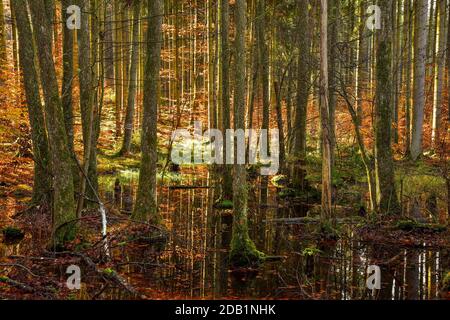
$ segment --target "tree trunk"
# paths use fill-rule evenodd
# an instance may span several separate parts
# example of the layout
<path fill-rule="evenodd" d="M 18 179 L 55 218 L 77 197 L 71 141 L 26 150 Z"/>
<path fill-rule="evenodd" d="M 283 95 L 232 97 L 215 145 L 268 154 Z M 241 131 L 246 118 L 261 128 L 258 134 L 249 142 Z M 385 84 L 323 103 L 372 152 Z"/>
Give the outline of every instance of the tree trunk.
<path fill-rule="evenodd" d="M 248 189 L 245 164 L 237 164 L 237 158 L 235 156 L 233 188 L 233 199 L 234 209 L 230 258 L 231 264 L 235 266 L 246 266 L 258 263 L 262 256 L 249 236 L 248 229 L 247 205 Z M 235 9 L 236 36 L 235 41 L 235 75 L 234 106 L 235 130 L 245 129 L 245 101 L 246 97 L 245 90 L 245 82 L 246 78 L 245 71 L 245 45 L 246 23 L 246 0 L 236 0 Z"/>
<path fill-rule="evenodd" d="M 68 147 L 73 159 L 72 159 L 74 186 L 77 191 L 80 184 L 79 173 L 74 146 L 74 131 L 73 124 L 74 126 L 73 101 L 73 85 L 74 73 L 73 58 L 74 36 L 73 30 L 69 30 L 64 24 L 63 28 L 63 68 L 62 93 L 62 102 L 64 117 L 64 121 L 68 142 Z M 61 15 L 63 18 L 63 22 L 68 20 L 67 8 L 73 3 L 69 0 L 63 0 L 61 7 Z"/>
<path fill-rule="evenodd" d="M 405 38 L 404 47 L 407 51 L 406 55 L 405 70 L 405 108 L 404 106 L 405 114 L 405 154 L 408 155 L 410 154 L 411 137 L 411 72 L 412 50 L 412 21 L 411 0 L 405 0 L 405 15 L 404 30 Z"/>
<path fill-rule="evenodd" d="M 229 0 L 221 0 L 221 5 L 220 11 L 221 15 L 221 20 L 220 31 L 221 35 L 220 39 L 221 53 L 220 57 L 221 61 L 220 66 L 221 66 L 220 75 L 221 96 L 222 114 L 222 122 L 223 132 L 231 128 L 231 122 L 229 78 L 229 71 L 230 57 L 228 41 L 229 35 Z M 222 200 L 231 200 L 233 197 L 233 189 L 231 171 L 231 166 L 225 162 L 223 169 Z M 223 150 L 223 159 L 227 159 L 226 155 L 227 151 L 225 147 Z"/>
<path fill-rule="evenodd" d="M 335 120 L 336 112 L 336 97 L 335 92 L 336 78 L 336 67 L 337 61 L 336 52 L 336 48 L 338 40 L 338 30 L 337 26 L 339 22 L 339 0 L 330 0 L 330 4 L 328 8 L 329 12 L 330 22 L 328 26 L 330 37 L 328 38 L 329 66 L 328 74 L 329 88 L 329 116 L 330 126 L 329 124 L 330 132 L 331 154 L 331 161 L 332 167 L 334 164 L 335 153 L 336 145 Z"/>
<path fill-rule="evenodd" d="M 163 4 L 163 0 L 148 0 L 148 21 L 147 38 L 146 61 L 144 76 L 144 89 L 143 116 L 141 140 L 142 157 L 136 203 L 132 218 L 142 221 L 147 221 L 157 224 L 161 223 L 161 218 L 158 213 L 157 202 L 157 187 L 156 183 L 157 163 L 157 122 L 159 98 L 159 86 L 160 80 L 159 76 L 161 60 L 161 44 Z"/>
<path fill-rule="evenodd" d="M 120 137 L 121 131 L 122 131 L 121 126 L 122 119 L 121 115 L 123 104 L 123 86 L 124 84 L 122 76 L 122 67 L 123 69 L 122 60 L 123 51 L 122 48 L 122 39 L 121 32 L 122 34 L 121 19 L 121 12 L 123 8 L 123 3 L 119 0 L 115 0 L 114 3 L 114 56 L 114 61 L 115 69 L 114 67 L 115 97 L 115 134 L 116 138 Z"/>
<path fill-rule="evenodd" d="M 332 170 L 331 155 L 331 135 L 329 115 L 329 109 L 328 64 L 328 0 L 321 0 L 320 34 L 320 119 L 321 125 L 322 157 L 322 194 L 321 207 L 322 219 L 326 220 L 332 218 L 332 209 L 331 174 Z"/>
<path fill-rule="evenodd" d="M 432 127 L 432 145 L 434 149 L 438 148 L 440 140 L 439 133 L 441 125 L 441 121 L 442 97 L 444 81 L 445 58 L 446 46 L 446 38 L 445 34 L 446 24 L 446 0 L 438 0 L 438 9 L 439 13 L 438 17 L 439 23 L 438 35 L 439 39 L 438 41 L 437 62 L 435 74 L 435 83 L 433 104 Z"/>
<path fill-rule="evenodd" d="M 391 15 L 388 11 L 382 15 L 382 28 L 377 30 L 376 41 L 376 86 L 374 134 L 375 138 L 375 163 L 377 198 L 377 204 L 378 210 L 382 213 L 398 213 L 399 207 L 395 186 L 393 157 L 391 147 L 391 132 L 392 110 L 391 103 L 392 77 L 391 70 L 392 48 L 392 25 L 389 20 Z M 392 0 L 382 0 L 379 6 L 390 10 L 392 9 Z"/>
<path fill-rule="evenodd" d="M 422 153 L 423 129 L 425 98 L 425 82 L 427 53 L 427 35 L 428 31 L 427 24 L 427 16 L 428 0 L 416 0 L 414 3 L 415 8 L 414 51 L 414 75 L 413 104 L 412 131 L 410 156 L 415 162 Z"/>
<path fill-rule="evenodd" d="M 6 40 L 6 33 L 4 15 L 4 8 L 3 1 L 0 1 L 0 73 L 7 61 Z"/>
<path fill-rule="evenodd" d="M 42 9 L 45 6 L 43 0 L 34 0 L 29 2 L 35 35 L 38 55 L 40 66 L 40 74 L 45 103 L 45 114 L 48 131 L 48 139 L 50 147 L 51 164 L 53 179 L 53 201 L 52 205 L 53 215 L 53 245 L 58 246 L 63 245 L 65 241 L 73 239 L 75 235 L 75 225 L 66 223 L 75 218 L 74 203 L 74 191 L 72 171 L 72 161 L 69 149 L 67 145 L 67 137 L 64 124 L 64 117 L 62 109 L 62 104 L 59 93 L 54 62 L 52 57 L 51 38 L 51 26 Z M 15 0 L 21 3 L 18 7 L 25 8 L 26 6 L 23 0 Z"/>
<path fill-rule="evenodd" d="M 302 162 L 306 155 L 306 125 L 308 100 L 310 89 L 310 79 L 311 75 L 310 68 L 310 50 L 311 42 L 309 30 L 309 0 L 297 0 L 297 7 L 299 16 L 297 22 L 298 44 L 299 53 L 297 71 L 297 87 L 296 108 L 294 111 L 294 121 L 292 127 L 292 147 L 291 156 L 293 163 L 291 164 L 290 175 L 294 187 L 299 189 L 303 188 L 304 172 L 301 167 Z"/>
<path fill-rule="evenodd" d="M 131 60 L 128 77 L 129 81 L 127 105 L 124 128 L 124 138 L 122 148 L 120 154 L 127 154 L 130 152 L 131 148 L 132 137 L 134 125 L 134 119 L 136 98 L 137 78 L 137 72 L 139 53 L 139 32 L 140 10 L 141 5 L 139 1 L 135 1 L 133 5 L 133 24 L 132 45 Z"/>
<path fill-rule="evenodd" d="M 258 52 L 258 58 L 260 73 L 262 90 L 263 112 L 263 116 L 261 128 L 263 130 L 269 130 L 270 112 L 270 94 L 269 71 L 269 63 L 268 48 L 267 48 L 265 31 L 266 25 L 265 21 L 266 19 L 266 9 L 265 0 L 258 0 L 256 10 L 256 19 L 255 23 L 256 33 L 256 37 Z M 267 203 L 267 195 L 268 177 L 266 176 L 261 177 L 260 202 L 263 204 Z M 261 144 L 268 145 L 269 141 L 260 141 Z"/>
<path fill-rule="evenodd" d="M 39 91 L 39 80 L 35 64 L 34 63 L 35 52 L 32 41 L 29 40 L 33 38 L 25 0 L 11 0 L 12 8 L 15 12 L 20 48 L 20 65 L 23 72 L 24 89 L 27 102 L 33 145 L 34 173 L 33 202 L 38 203 L 51 201 L 50 192 L 51 180 L 49 162 L 49 149 L 43 109 L 41 102 Z"/>

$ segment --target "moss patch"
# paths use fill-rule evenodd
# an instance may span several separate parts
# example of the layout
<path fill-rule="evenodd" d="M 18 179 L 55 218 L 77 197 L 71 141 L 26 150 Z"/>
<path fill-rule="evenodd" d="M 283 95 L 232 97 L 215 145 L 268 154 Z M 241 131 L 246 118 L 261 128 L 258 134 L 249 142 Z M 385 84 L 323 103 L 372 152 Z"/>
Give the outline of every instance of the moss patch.
<path fill-rule="evenodd" d="M 420 231 L 439 232 L 443 232 L 447 230 L 446 226 L 437 224 L 428 224 L 420 223 L 414 220 L 401 220 L 396 223 L 394 227 L 397 229 L 404 231 Z"/>
<path fill-rule="evenodd" d="M 250 267 L 254 266 L 258 266 L 265 260 L 266 256 L 264 253 L 259 251 L 256 247 L 253 241 L 247 237 L 243 240 L 239 239 L 233 239 L 231 245 L 231 249 L 229 257 L 231 266 L 237 268 Z"/>
<path fill-rule="evenodd" d="M 217 209 L 224 210 L 229 210 L 233 209 L 233 202 L 230 200 L 222 200 L 218 202 L 213 206 Z"/>

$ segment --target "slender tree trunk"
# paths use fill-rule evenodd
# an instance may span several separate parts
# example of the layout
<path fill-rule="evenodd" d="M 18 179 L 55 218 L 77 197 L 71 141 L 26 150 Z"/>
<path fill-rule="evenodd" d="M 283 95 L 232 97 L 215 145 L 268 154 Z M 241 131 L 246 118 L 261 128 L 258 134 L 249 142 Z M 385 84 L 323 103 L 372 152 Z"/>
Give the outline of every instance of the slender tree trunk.
<path fill-rule="evenodd" d="M 6 40 L 6 33 L 4 15 L 4 8 L 3 1 L 0 1 L 0 73 L 5 65 L 6 65 L 7 61 Z"/>
<path fill-rule="evenodd" d="M 335 122 L 336 112 L 336 105 L 335 84 L 337 57 L 336 51 L 336 47 L 338 40 L 338 36 L 339 10 L 339 0 L 329 0 L 329 13 L 330 21 L 328 29 L 330 36 L 328 39 L 329 63 L 328 77 L 329 85 L 329 110 L 330 132 L 331 154 L 331 161 L 332 167 L 334 164 L 336 144 Z"/>
<path fill-rule="evenodd" d="M 121 32 L 122 34 L 121 17 L 121 12 L 123 9 L 123 3 L 119 0 L 115 0 L 114 3 L 114 56 L 114 62 L 115 66 L 114 70 L 115 92 L 115 132 L 116 138 L 120 137 L 122 131 L 121 126 L 122 119 L 121 115 L 123 104 L 123 86 L 124 84 L 122 76 L 122 57 L 123 53 L 122 46 L 122 39 Z"/>
<path fill-rule="evenodd" d="M 328 67 L 328 0 L 321 0 L 320 35 L 320 110 L 322 150 L 322 198 L 321 205 L 322 219 L 330 219 L 332 216 L 332 195 L 331 174 L 332 170 L 331 155 L 331 135 L 329 115 L 329 106 Z"/>
<path fill-rule="evenodd" d="M 53 180 L 53 201 L 52 205 L 53 213 L 53 242 L 55 246 L 63 245 L 65 241 L 73 239 L 75 235 L 75 225 L 66 223 L 75 218 L 74 203 L 74 191 L 72 171 L 72 161 L 69 149 L 67 143 L 67 136 L 65 130 L 61 99 L 59 93 L 54 62 L 52 57 L 51 38 L 51 29 L 49 21 L 42 10 L 44 6 L 43 0 L 34 0 L 29 2 L 35 35 L 40 66 L 40 74 L 45 103 L 45 114 L 48 131 L 48 137 L 50 148 L 51 164 Z M 22 0 L 17 7 L 26 8 L 24 1 Z"/>
<path fill-rule="evenodd" d="M 148 23 L 147 38 L 146 61 L 144 76 L 144 89 L 143 116 L 141 140 L 142 157 L 136 203 L 132 218 L 143 221 L 147 221 L 158 224 L 162 222 L 157 209 L 157 187 L 156 183 L 157 163 L 157 122 L 159 98 L 159 88 L 160 80 L 159 76 L 161 60 L 161 35 L 163 7 L 163 0 L 148 0 Z"/>
<path fill-rule="evenodd" d="M 74 147 L 74 131 L 73 124 L 74 126 L 73 101 L 73 86 L 74 72 L 73 59 L 74 55 L 73 51 L 74 43 L 74 34 L 73 30 L 69 30 L 64 24 L 63 28 L 63 68 L 62 93 L 62 102 L 64 117 L 64 121 L 68 142 L 68 147 L 72 157 L 74 186 L 77 191 L 80 183 L 79 174 L 79 169 L 77 163 Z M 69 0 L 62 0 L 61 11 L 61 17 L 63 17 L 63 22 L 68 20 L 67 8 L 73 3 Z"/>
<path fill-rule="evenodd" d="M 308 97 L 309 97 L 311 76 L 310 65 L 310 51 L 311 41 L 309 29 L 309 0 L 297 0 L 298 20 L 297 22 L 298 44 L 299 53 L 297 71 L 297 87 L 296 108 L 294 111 L 294 120 L 292 128 L 292 151 L 291 156 L 293 160 L 290 171 L 290 176 L 295 188 L 303 189 L 304 172 L 301 166 L 306 154 L 306 128 Z"/>
<path fill-rule="evenodd" d="M 266 9 L 265 0 L 257 0 L 256 15 L 256 19 L 255 23 L 258 53 L 258 59 L 260 70 L 261 83 L 262 89 L 263 111 L 263 116 L 261 130 L 269 130 L 270 112 L 270 94 L 269 71 L 269 57 L 268 48 L 266 42 L 266 34 L 265 30 L 266 26 Z M 264 204 L 267 202 L 267 195 L 268 177 L 264 175 L 261 179 L 261 191 L 260 202 Z M 259 143 L 268 145 L 269 141 L 262 141 Z"/>
<path fill-rule="evenodd" d="M 413 105 L 412 132 L 410 154 L 411 157 L 415 162 L 422 153 L 423 129 L 424 116 L 425 98 L 425 82 L 427 53 L 427 35 L 428 31 L 427 24 L 427 16 L 428 0 L 416 0 L 414 3 L 415 8 L 414 55 L 414 76 Z"/>
<path fill-rule="evenodd" d="M 31 128 L 31 135 L 33 143 L 34 175 L 33 202 L 38 203 L 51 201 L 50 192 L 51 180 L 49 162 L 49 149 L 43 109 L 41 102 L 39 91 L 39 80 L 35 64 L 34 63 L 35 52 L 32 41 L 33 37 L 25 0 L 11 0 L 12 9 L 16 12 L 15 16 L 17 24 L 20 49 L 20 65 L 23 72 L 23 78 L 26 97 Z"/>
<path fill-rule="evenodd" d="M 399 207 L 395 186 L 393 157 L 391 147 L 391 131 L 392 110 L 391 103 L 392 77 L 391 70 L 392 48 L 392 25 L 389 20 L 391 16 L 388 11 L 383 16 L 381 29 L 377 30 L 376 39 L 376 87 L 374 135 L 375 135 L 375 166 L 378 210 L 382 213 L 398 213 Z M 380 7 L 392 10 L 392 0 L 381 0 Z"/>
<path fill-rule="evenodd" d="M 136 99 L 137 77 L 137 72 L 139 53 L 139 32 L 140 10 L 141 5 L 139 1 L 134 1 L 133 6 L 133 27 L 131 56 L 131 60 L 128 79 L 129 79 L 129 83 L 127 105 L 124 128 L 124 138 L 122 147 L 121 154 L 127 154 L 130 152 L 131 148 L 132 137 L 134 125 L 134 119 Z"/>
<path fill-rule="evenodd" d="M 220 39 L 221 53 L 221 69 L 220 73 L 221 75 L 220 79 L 221 93 L 222 119 L 223 132 L 231 128 L 231 117 L 230 102 L 229 73 L 230 55 L 228 41 L 229 43 L 229 0 L 221 0 L 221 20 L 220 31 L 221 35 Z M 231 174 L 231 165 L 224 163 L 223 168 L 222 200 L 231 200 L 233 197 L 233 180 Z M 226 155 L 227 151 L 224 147 L 223 159 L 227 159 Z"/>
<path fill-rule="evenodd" d="M 443 100 L 442 98 L 444 81 L 445 58 L 445 54 L 447 49 L 446 46 L 447 46 L 445 33 L 446 25 L 446 0 L 438 0 L 438 8 L 439 16 L 438 14 L 439 25 L 438 34 L 439 38 L 438 42 L 437 61 L 436 69 L 435 74 L 435 87 L 433 103 L 432 128 L 432 144 L 433 148 L 437 148 L 439 144 L 440 137 L 439 136 L 441 124 L 441 112 Z"/>
<path fill-rule="evenodd" d="M 234 168 L 233 195 L 234 210 L 230 256 L 231 263 L 235 266 L 247 266 L 259 262 L 262 256 L 249 236 L 248 229 L 247 205 L 248 189 L 246 174 L 246 169 L 244 164 L 237 164 L 237 157 L 234 157 L 235 161 Z M 245 82 L 246 78 L 245 71 L 245 49 L 246 19 L 246 0 L 236 0 L 235 9 L 236 36 L 235 41 L 235 75 L 234 106 L 235 130 L 244 130 L 245 126 L 245 102 L 246 98 L 245 89 Z"/>
<path fill-rule="evenodd" d="M 412 21 L 411 0 L 405 0 L 405 18 L 404 29 L 405 39 L 404 46 L 407 51 L 406 55 L 405 70 L 405 154 L 408 155 L 410 154 L 411 137 L 411 74 L 412 52 Z"/>
<path fill-rule="evenodd" d="M 83 143 L 84 150 L 83 167 L 83 171 L 81 177 L 77 208 L 77 217 L 80 218 L 84 203 L 84 199 L 86 192 L 86 185 L 90 187 L 87 181 L 88 177 L 90 159 L 92 148 L 92 142 L 94 122 L 93 89 L 93 83 L 91 59 L 91 45 L 89 35 L 89 16 L 85 13 L 90 11 L 90 7 L 89 0 L 79 0 L 79 4 L 82 12 L 81 21 L 81 29 L 77 32 L 78 38 L 78 56 L 79 74 L 80 96 L 80 103 Z"/>

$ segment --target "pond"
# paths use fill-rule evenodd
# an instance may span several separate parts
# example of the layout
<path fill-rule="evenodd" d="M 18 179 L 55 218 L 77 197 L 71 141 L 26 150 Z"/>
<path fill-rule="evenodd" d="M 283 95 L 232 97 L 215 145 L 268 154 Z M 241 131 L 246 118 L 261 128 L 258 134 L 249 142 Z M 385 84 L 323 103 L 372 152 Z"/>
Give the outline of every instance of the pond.
<path fill-rule="evenodd" d="M 230 211 L 215 209 L 213 204 L 217 190 L 213 188 L 209 174 L 192 173 L 181 176 L 159 177 L 158 197 L 160 204 L 160 209 L 170 233 L 169 240 L 163 252 L 157 254 L 148 251 L 145 247 L 140 250 L 113 250 L 113 255 L 125 262 L 119 269 L 120 273 L 126 275 L 134 285 L 148 296 L 163 299 L 410 299 L 438 299 L 441 281 L 445 270 L 450 268 L 450 249 L 434 248 L 423 242 L 423 248 L 396 246 L 379 243 L 361 242 L 355 235 L 355 225 L 349 224 L 341 226 L 345 231 L 339 241 L 322 241 L 311 236 L 310 226 L 304 224 L 286 223 L 282 218 L 293 218 L 305 215 L 304 207 L 278 199 L 272 189 L 266 206 L 259 206 L 259 184 L 255 182 L 249 192 L 249 217 L 250 235 L 259 249 L 274 258 L 263 264 L 259 270 L 230 271 L 227 259 L 231 233 L 232 216 Z M 102 198 L 124 214 L 132 213 L 136 191 L 138 175 L 136 171 L 126 171 L 114 175 L 102 177 L 100 182 Z M 379 265 L 381 272 L 381 290 L 369 290 L 366 285 L 368 265 Z M 117 291 L 105 291 L 102 298 L 117 298 Z"/>

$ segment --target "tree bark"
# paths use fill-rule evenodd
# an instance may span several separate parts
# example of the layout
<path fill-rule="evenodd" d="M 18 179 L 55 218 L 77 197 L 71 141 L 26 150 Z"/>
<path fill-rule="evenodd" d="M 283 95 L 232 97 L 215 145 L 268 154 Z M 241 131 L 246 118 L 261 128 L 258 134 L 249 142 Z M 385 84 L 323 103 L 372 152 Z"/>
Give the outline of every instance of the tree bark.
<path fill-rule="evenodd" d="M 147 38 L 146 61 L 144 76 L 144 87 L 143 118 L 141 140 L 142 157 L 136 203 L 132 218 L 144 221 L 149 221 L 159 225 L 162 221 L 157 209 L 157 187 L 156 183 L 157 163 L 157 122 L 159 98 L 159 88 L 160 80 L 159 76 L 161 60 L 161 32 L 163 8 L 163 0 L 148 0 L 148 21 Z"/>
<path fill-rule="evenodd" d="M 322 219 L 326 220 L 332 218 L 332 209 L 331 174 L 332 170 L 331 155 L 331 135 L 329 115 L 329 106 L 328 67 L 328 0 L 321 0 L 320 31 L 320 110 L 322 150 L 322 192 L 321 207 Z"/>
<path fill-rule="evenodd" d="M 247 205 L 248 189 L 245 164 L 237 164 L 237 160 L 235 156 L 233 188 L 233 199 L 234 209 L 230 258 L 231 264 L 235 266 L 246 266 L 258 263 L 261 257 L 261 253 L 256 249 L 255 245 L 249 236 L 248 229 Z M 235 130 L 245 129 L 245 99 L 246 101 L 245 86 L 246 75 L 245 66 L 245 49 L 246 19 L 246 0 L 236 0 L 235 9 L 236 36 L 235 39 L 235 73 L 234 106 Z"/>
<path fill-rule="evenodd" d="M 294 111 L 294 121 L 292 127 L 292 141 L 291 156 L 293 163 L 291 164 L 290 177 L 295 188 L 301 189 L 303 187 L 304 173 L 301 167 L 302 161 L 306 156 L 306 132 L 307 108 L 310 89 L 310 79 L 311 75 L 310 64 L 310 50 L 311 42 L 309 30 L 309 0 L 297 0 L 298 19 L 297 23 L 298 43 L 299 52 L 297 70 L 297 88 L 296 107 Z"/>
<path fill-rule="evenodd" d="M 15 12 L 17 28 L 18 28 L 20 64 L 23 74 L 24 87 L 27 104 L 33 144 L 34 174 L 33 199 L 33 203 L 51 202 L 50 191 L 51 180 L 49 161 L 49 148 L 45 123 L 43 107 L 41 103 L 39 88 L 39 80 L 35 64 L 34 63 L 35 51 L 32 40 L 30 41 L 33 37 L 25 0 L 11 0 L 12 8 Z"/>
<path fill-rule="evenodd" d="M 410 155 L 413 160 L 417 160 L 422 153 L 423 129 L 425 98 L 425 78 L 426 72 L 428 27 L 427 26 L 427 16 L 428 0 L 416 0 L 414 3 L 415 8 L 414 55 L 414 73 L 413 106 L 412 129 Z"/>
<path fill-rule="evenodd" d="M 129 79 L 128 88 L 127 106 L 125 119 L 124 130 L 124 138 L 122 148 L 120 154 L 127 154 L 130 152 L 131 148 L 132 137 L 134 125 L 134 119 L 136 99 L 137 79 L 137 72 L 139 53 L 139 32 L 140 10 L 141 5 L 139 1 L 134 1 L 133 5 L 132 48 L 131 56 L 131 60 L 128 79 Z"/>
<path fill-rule="evenodd" d="M 229 41 L 229 0 L 220 0 L 221 2 L 220 14 L 221 14 L 220 36 L 221 56 L 220 55 L 221 62 L 220 81 L 221 91 L 222 121 L 223 132 L 231 128 L 230 92 L 229 83 L 229 66 L 230 62 Z M 233 197 L 233 180 L 231 174 L 231 166 L 226 163 L 223 166 L 222 200 L 231 200 Z M 226 155 L 227 151 L 225 147 L 223 150 L 223 159 L 227 159 Z"/>
<path fill-rule="evenodd" d="M 376 86 L 374 134 L 375 138 L 375 163 L 377 198 L 377 204 L 378 210 L 382 213 L 399 213 L 399 206 L 395 186 L 393 157 L 391 147 L 391 132 L 392 110 L 391 103 L 392 77 L 391 70 L 392 48 L 392 25 L 389 20 L 391 16 L 389 12 L 385 12 L 382 16 L 382 25 L 380 30 L 377 30 L 376 39 Z M 379 6 L 390 10 L 392 9 L 392 0 L 382 0 Z"/>
<path fill-rule="evenodd" d="M 432 145 L 434 149 L 438 148 L 440 140 L 441 115 L 442 103 L 443 103 L 442 98 L 444 82 L 445 56 L 446 50 L 447 50 L 446 45 L 447 46 L 445 33 L 446 25 L 446 0 L 438 0 L 438 8 L 439 16 L 438 14 L 439 25 L 438 34 L 439 38 L 438 43 L 436 71 L 435 72 L 435 83 L 433 104 L 432 127 Z"/>
<path fill-rule="evenodd" d="M 59 93 L 54 62 L 52 57 L 51 38 L 51 27 L 49 21 L 42 10 L 44 6 L 43 0 L 34 0 L 29 2 L 36 41 L 38 55 L 40 66 L 40 74 L 45 103 L 45 114 L 48 131 L 48 137 L 50 148 L 51 164 L 53 180 L 52 184 L 53 190 L 53 201 L 52 205 L 53 215 L 53 245 L 58 246 L 63 245 L 65 241 L 70 240 L 74 238 L 76 230 L 74 224 L 65 224 L 75 218 L 74 203 L 74 191 L 72 171 L 72 161 L 69 149 L 67 143 L 67 136 L 65 130 L 61 99 Z M 23 7 L 26 7 L 22 0 Z M 64 227 L 59 227 L 64 224 Z"/>

